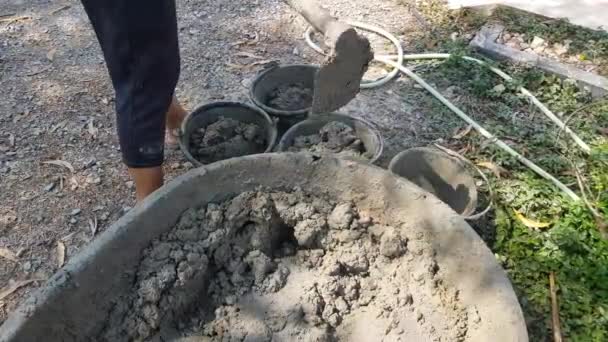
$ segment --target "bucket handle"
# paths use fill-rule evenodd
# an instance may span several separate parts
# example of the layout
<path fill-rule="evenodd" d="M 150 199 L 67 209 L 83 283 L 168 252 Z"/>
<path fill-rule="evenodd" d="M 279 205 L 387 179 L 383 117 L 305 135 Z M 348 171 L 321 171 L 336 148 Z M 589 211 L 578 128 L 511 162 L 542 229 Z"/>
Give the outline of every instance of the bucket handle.
<path fill-rule="evenodd" d="M 490 200 L 488 205 L 482 212 L 462 217 L 466 220 L 476 220 L 482 217 L 492 208 L 494 199 L 494 192 L 492 186 L 487 177 L 475 164 L 468 159 L 457 152 L 436 143 L 435 142 L 434 146 L 444 152 L 464 162 L 474 168 L 488 186 L 488 191 L 490 196 Z"/>

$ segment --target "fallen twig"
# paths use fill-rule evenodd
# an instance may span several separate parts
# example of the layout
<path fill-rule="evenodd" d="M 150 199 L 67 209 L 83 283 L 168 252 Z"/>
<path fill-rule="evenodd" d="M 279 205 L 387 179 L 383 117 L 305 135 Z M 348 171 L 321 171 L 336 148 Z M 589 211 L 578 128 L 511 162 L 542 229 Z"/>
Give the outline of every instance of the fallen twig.
<path fill-rule="evenodd" d="M 31 19 L 33 18 L 30 16 L 11 16 L 13 17 L 1 18 L 0 19 L 0 23 L 4 22 L 9 24 L 16 21 L 19 21 Z"/>
<path fill-rule="evenodd" d="M 49 11 L 49 15 L 53 15 L 59 12 L 70 8 L 72 6 L 70 5 L 66 5 L 62 6 L 56 9 L 51 11 L 50 13 Z"/>
<path fill-rule="evenodd" d="M 25 75 L 29 77 L 30 76 L 34 76 L 42 73 L 51 69 L 52 68 L 51 64 L 50 66 L 45 67 L 36 71 L 26 74 Z"/>
<path fill-rule="evenodd" d="M 431 25 L 430 25 L 426 19 L 420 12 L 414 4 L 407 2 L 403 3 L 407 8 L 409 13 L 414 16 L 414 17 L 422 27 L 426 30 L 430 30 L 433 35 L 435 30 Z"/>
<path fill-rule="evenodd" d="M 552 322 L 554 341 L 557 342 L 562 342 L 562 337 L 560 323 L 559 312 L 559 308 L 557 300 L 557 291 L 555 283 L 555 276 L 554 272 L 549 273 L 550 293 L 551 297 L 552 317 Z"/>
<path fill-rule="evenodd" d="M 32 279 L 14 282 L 14 283 L 10 285 L 6 288 L 1 291 L 0 292 L 0 300 L 2 300 L 20 288 L 29 284 L 36 281 L 42 281 L 45 279 L 34 278 L 36 279 Z"/>
<path fill-rule="evenodd" d="M 604 239 L 608 239 L 608 224 L 601 213 L 592 205 L 588 199 L 586 189 L 588 189 L 583 182 L 583 178 L 579 169 L 577 165 L 568 157 L 564 156 L 566 160 L 570 163 L 574 171 L 577 181 L 578 186 L 580 190 L 582 199 L 585 205 L 588 209 L 594 218 L 596 223 L 597 228 L 601 235 Z"/>
<path fill-rule="evenodd" d="M 473 126 L 472 125 L 468 125 L 463 129 L 458 131 L 456 134 L 452 136 L 452 139 L 456 139 L 457 140 L 461 139 L 470 133 L 473 128 Z"/>
<path fill-rule="evenodd" d="M 72 174 L 75 171 L 73 166 L 69 162 L 61 160 L 50 160 L 48 161 L 43 161 L 42 164 L 48 164 L 62 167 L 67 168 Z"/>
<path fill-rule="evenodd" d="M 257 32 L 254 32 L 254 38 L 252 39 L 248 39 L 240 40 L 230 44 L 232 48 L 233 47 L 243 45 L 254 45 L 258 43 L 259 41 L 259 36 Z"/>
<path fill-rule="evenodd" d="M 91 233 L 93 237 L 96 235 L 98 228 L 98 221 L 96 215 L 95 216 L 94 214 L 92 219 L 89 219 L 89 226 Z"/>
<path fill-rule="evenodd" d="M 264 57 L 256 55 L 253 53 L 245 51 L 241 52 L 239 52 L 235 54 L 235 56 L 247 58 L 258 59 L 264 59 Z"/>
<path fill-rule="evenodd" d="M 243 69 L 247 70 L 252 68 L 253 67 L 261 65 L 269 64 L 274 62 L 277 60 L 266 59 L 268 60 L 261 60 L 248 64 L 238 64 L 229 62 L 225 63 L 226 65 L 227 66 L 233 69 L 237 69 L 241 70 Z"/>

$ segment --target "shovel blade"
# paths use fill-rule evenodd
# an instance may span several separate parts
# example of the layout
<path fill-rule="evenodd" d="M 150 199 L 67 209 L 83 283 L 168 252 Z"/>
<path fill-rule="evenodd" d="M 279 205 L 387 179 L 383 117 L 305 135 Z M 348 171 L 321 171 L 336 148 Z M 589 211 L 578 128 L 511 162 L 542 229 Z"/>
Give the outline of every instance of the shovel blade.
<path fill-rule="evenodd" d="M 318 71 L 315 79 L 313 101 L 311 113 L 328 113 L 337 110 L 350 102 L 360 92 L 360 84 L 364 74 L 369 64 L 373 58 L 373 54 L 368 40 L 363 37 L 358 35 L 355 30 L 351 28 L 341 33 L 335 44 L 331 54 L 325 61 Z"/>

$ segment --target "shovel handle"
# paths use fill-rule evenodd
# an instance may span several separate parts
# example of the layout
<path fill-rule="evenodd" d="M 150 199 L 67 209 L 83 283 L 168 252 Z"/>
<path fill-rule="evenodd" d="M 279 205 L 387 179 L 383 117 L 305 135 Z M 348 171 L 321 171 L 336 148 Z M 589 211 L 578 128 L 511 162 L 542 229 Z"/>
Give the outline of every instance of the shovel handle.
<path fill-rule="evenodd" d="M 349 26 L 341 23 L 326 10 L 319 6 L 315 0 L 282 0 L 286 3 L 294 10 L 306 19 L 312 27 L 313 27 L 318 31 L 327 36 L 332 27 L 339 26 L 343 28 L 349 28 Z"/>

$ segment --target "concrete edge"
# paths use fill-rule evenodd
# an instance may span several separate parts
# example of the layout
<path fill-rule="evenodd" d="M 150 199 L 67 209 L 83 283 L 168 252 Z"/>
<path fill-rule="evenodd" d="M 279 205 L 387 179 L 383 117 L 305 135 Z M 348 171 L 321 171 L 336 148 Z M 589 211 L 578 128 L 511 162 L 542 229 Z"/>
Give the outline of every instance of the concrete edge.
<path fill-rule="evenodd" d="M 474 38 L 469 45 L 484 54 L 494 59 L 503 60 L 508 60 L 517 63 L 521 63 L 536 67 L 562 78 L 569 78 L 575 80 L 580 88 L 587 88 L 593 97 L 601 97 L 608 94 L 608 78 L 567 65 L 554 60 L 531 53 L 517 50 L 502 44 L 496 43 L 497 38 L 505 28 L 499 24 L 494 23 L 483 26 Z"/>

